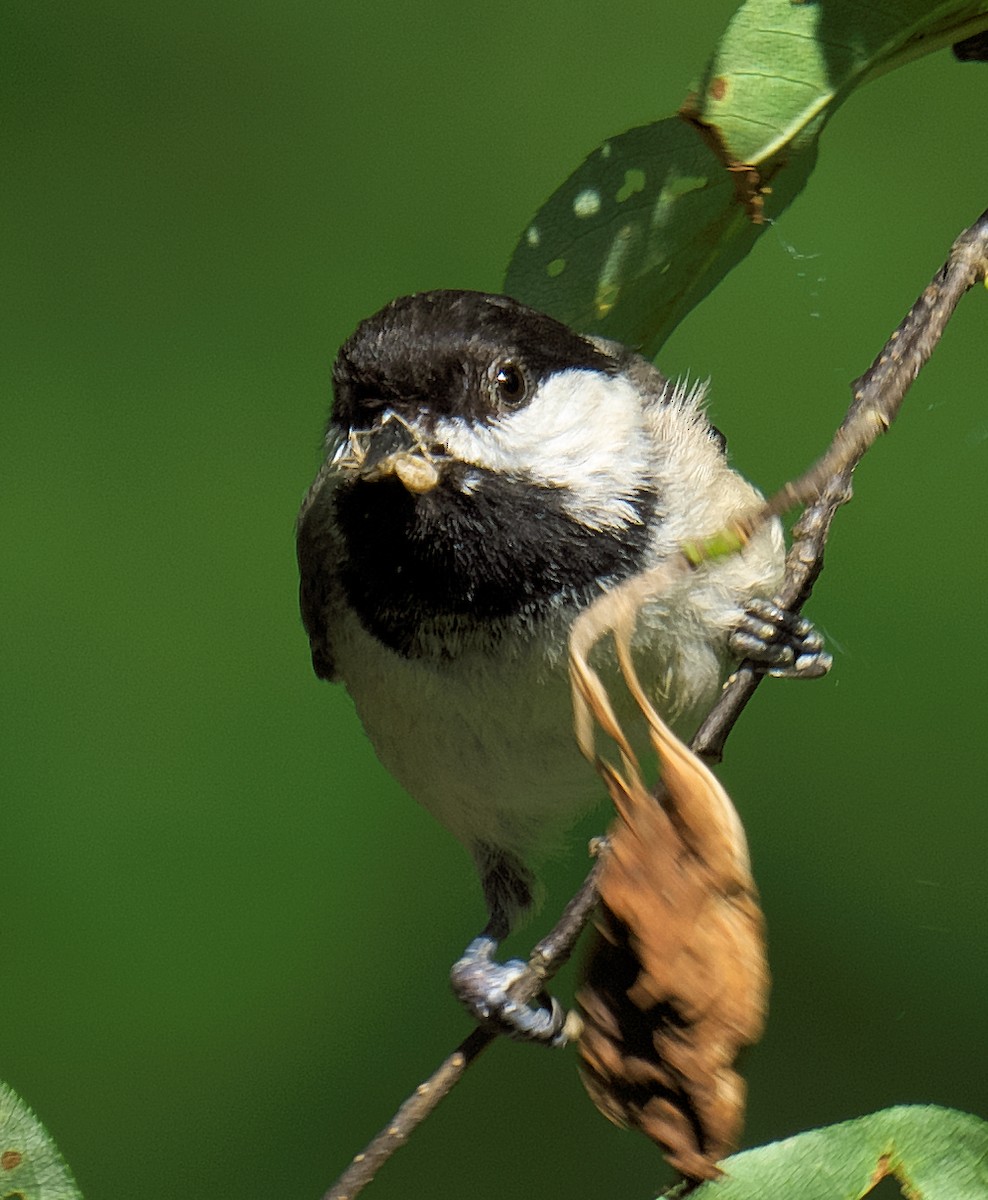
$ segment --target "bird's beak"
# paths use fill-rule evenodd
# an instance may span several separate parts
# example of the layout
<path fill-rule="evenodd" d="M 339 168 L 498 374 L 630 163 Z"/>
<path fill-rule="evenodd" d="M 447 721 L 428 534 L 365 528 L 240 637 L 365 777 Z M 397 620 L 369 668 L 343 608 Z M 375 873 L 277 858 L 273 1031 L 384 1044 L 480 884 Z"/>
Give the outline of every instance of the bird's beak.
<path fill-rule="evenodd" d="M 409 423 L 388 408 L 369 430 L 352 431 L 337 464 L 354 471 L 361 480 L 372 482 L 394 475 L 412 494 L 426 494 L 436 487 L 440 478 L 440 462 L 429 450 L 419 434 Z"/>

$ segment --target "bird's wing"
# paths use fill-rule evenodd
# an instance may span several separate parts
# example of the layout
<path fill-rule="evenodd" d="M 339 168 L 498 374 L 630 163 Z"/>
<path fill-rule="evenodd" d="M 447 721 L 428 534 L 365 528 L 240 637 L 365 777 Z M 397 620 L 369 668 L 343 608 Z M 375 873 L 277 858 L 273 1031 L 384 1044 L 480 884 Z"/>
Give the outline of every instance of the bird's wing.
<path fill-rule="evenodd" d="M 332 618 L 333 602 L 338 585 L 336 570 L 339 552 L 334 535 L 330 509 L 333 503 L 334 486 L 329 472 L 324 465 L 303 501 L 296 525 L 297 554 L 300 574 L 300 606 L 303 623 L 309 638 L 313 665 L 316 675 L 327 680 L 337 680 L 333 658 L 332 635 Z"/>

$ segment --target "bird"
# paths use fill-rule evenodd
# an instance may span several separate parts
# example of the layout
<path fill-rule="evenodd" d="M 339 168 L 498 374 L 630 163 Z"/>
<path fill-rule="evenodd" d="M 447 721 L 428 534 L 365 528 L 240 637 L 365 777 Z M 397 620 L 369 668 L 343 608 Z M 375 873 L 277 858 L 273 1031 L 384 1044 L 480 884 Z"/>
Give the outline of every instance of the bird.
<path fill-rule="evenodd" d="M 631 576 L 668 560 L 685 542 L 713 535 L 760 500 L 759 491 L 729 465 L 724 438 L 705 414 L 706 385 L 672 382 L 631 347 L 571 327 L 508 296 L 445 288 L 399 297 L 362 322 L 338 350 L 321 466 L 301 506 L 296 528 L 302 616 L 317 677 L 344 684 L 379 759 L 400 784 L 465 846 L 476 864 L 487 909 L 487 922 L 452 968 L 454 988 L 476 1019 L 515 1036 L 558 1045 L 565 1035 L 558 1005 L 515 1005 L 509 991 L 523 964 L 496 962 L 497 946 L 538 901 L 540 866 L 582 816 L 602 799 L 598 777 L 579 751 L 573 733 L 566 641 L 573 620 L 599 596 Z M 831 666 L 821 638 L 808 622 L 779 608 L 772 598 L 782 579 L 785 547 L 780 524 L 770 521 L 740 553 L 702 565 L 640 613 L 634 644 L 643 680 L 658 711 L 684 737 L 693 731 L 737 661 L 749 657 L 771 674 L 815 678 Z"/>

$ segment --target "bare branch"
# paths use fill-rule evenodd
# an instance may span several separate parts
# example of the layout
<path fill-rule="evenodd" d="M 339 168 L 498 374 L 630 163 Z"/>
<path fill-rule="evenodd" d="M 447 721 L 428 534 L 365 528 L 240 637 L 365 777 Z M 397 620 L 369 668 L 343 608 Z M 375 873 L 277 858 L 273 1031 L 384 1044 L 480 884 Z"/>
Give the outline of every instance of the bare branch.
<path fill-rule="evenodd" d="M 498 1035 L 485 1027 L 477 1027 L 425 1082 L 403 1103 L 389 1122 L 353 1160 L 350 1165 L 323 1196 L 323 1200 L 353 1200 L 374 1177 L 378 1170 L 407 1139 L 413 1130 L 424 1121 L 459 1081 L 468 1067 Z M 535 999 L 547 981 L 559 971 L 568 959 L 593 910 L 597 900 L 596 883 L 602 856 L 600 851 L 596 861 L 580 889 L 567 905 L 555 927 L 533 948 L 529 961 L 529 973 L 513 987 L 513 996 L 519 1003 L 527 1003 Z"/>
<path fill-rule="evenodd" d="M 353 1200 L 374 1177 L 379 1169 L 407 1139 L 410 1134 L 436 1107 L 458 1081 L 467 1067 L 494 1039 L 496 1035 L 478 1026 L 440 1066 L 401 1106 L 391 1120 L 353 1161 L 324 1195 L 322 1200 Z"/>
<path fill-rule="evenodd" d="M 893 333 L 871 368 L 852 385 L 854 399 L 827 453 L 801 477 L 784 487 L 752 518 L 752 525 L 805 504 L 805 510 L 795 525 L 779 604 L 797 612 L 806 602 L 823 567 L 825 545 L 836 510 L 850 499 L 852 473 L 863 455 L 897 416 L 906 392 L 936 346 L 962 295 L 978 282 L 988 280 L 988 210 L 954 242 L 948 259 Z M 324 1196 L 322 1200 L 352 1200 L 371 1181 L 378 1170 L 459 1081 L 466 1069 L 498 1035 L 479 1026 L 401 1106 L 393 1118 L 356 1158 Z M 577 895 L 570 901 L 556 926 L 531 951 L 529 976 L 516 986 L 515 999 L 532 1001 L 567 960 L 596 903 L 596 881 L 601 861 L 599 857 Z M 727 737 L 763 677 L 751 665 L 741 664 L 692 741 L 692 750 L 708 760 L 719 761 Z"/>
<path fill-rule="evenodd" d="M 808 505 L 793 529 L 793 542 L 788 556 L 785 577 L 778 600 L 782 607 L 798 612 L 806 602 L 823 567 L 825 545 L 836 510 L 851 498 L 853 471 L 864 454 L 897 416 L 906 393 L 937 345 L 961 297 L 976 283 L 988 279 L 988 210 L 955 240 L 948 258 L 889 339 L 869 370 L 852 384 L 853 401 L 827 453 L 800 478 L 784 486 L 765 506 L 764 515 L 778 515 L 799 504 Z M 741 665 L 694 737 L 691 748 L 709 761 L 719 761 L 728 734 L 763 677 L 749 664 Z"/>

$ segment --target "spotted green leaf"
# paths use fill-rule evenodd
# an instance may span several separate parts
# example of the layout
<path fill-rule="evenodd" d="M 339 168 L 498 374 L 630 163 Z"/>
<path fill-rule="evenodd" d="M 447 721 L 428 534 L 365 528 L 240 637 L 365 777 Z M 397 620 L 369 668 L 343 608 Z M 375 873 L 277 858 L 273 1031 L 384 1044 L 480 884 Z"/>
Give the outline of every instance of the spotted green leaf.
<path fill-rule="evenodd" d="M 898 64 L 988 29 L 988 2 L 897 0 L 878 6 L 863 0 L 749 0 L 739 8 L 681 113 L 611 138 L 589 156 L 537 212 L 519 240 L 506 272 L 504 291 L 582 330 L 615 338 L 654 355 L 679 321 L 750 249 L 764 228 L 761 219 L 777 217 L 805 185 L 814 164 L 819 133 L 839 104 L 858 85 Z"/>
<path fill-rule="evenodd" d="M 0 1200 L 83 1200 L 68 1169 L 48 1133 L 28 1106 L 6 1084 L 0 1084 Z"/>
<path fill-rule="evenodd" d="M 695 1200 L 862 1200 L 884 1177 L 894 1177 L 909 1200 L 984 1200 L 988 1193 L 988 1123 L 972 1115 L 934 1106 L 900 1106 L 799 1135 L 734 1155 L 721 1164 L 726 1177 L 688 1193 Z"/>

